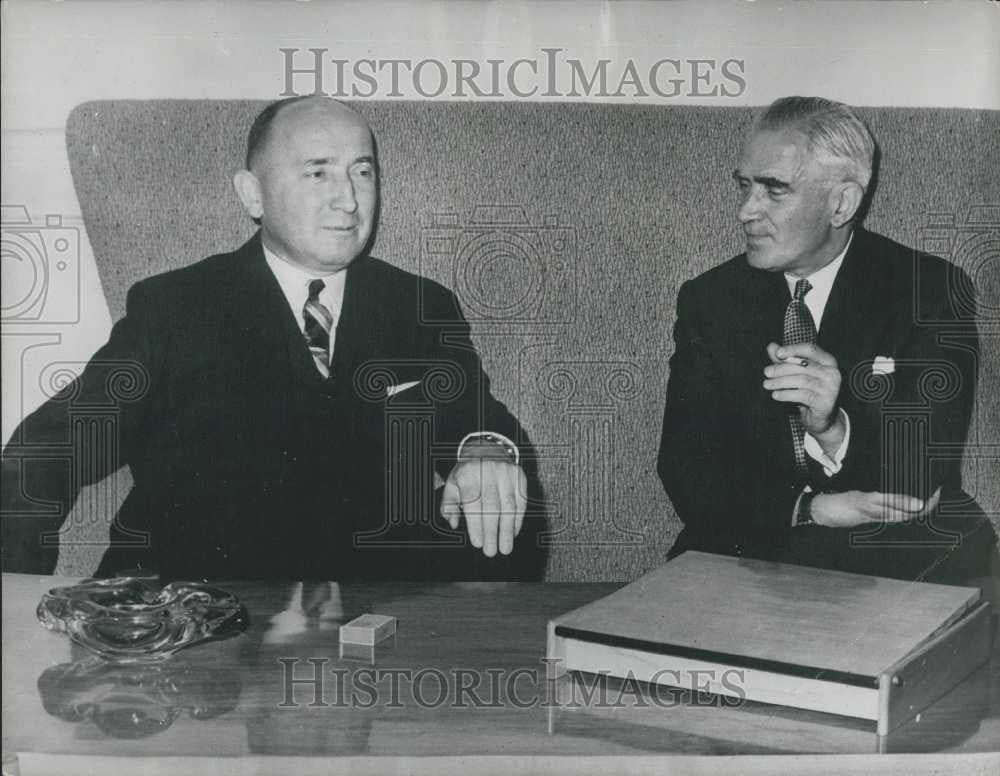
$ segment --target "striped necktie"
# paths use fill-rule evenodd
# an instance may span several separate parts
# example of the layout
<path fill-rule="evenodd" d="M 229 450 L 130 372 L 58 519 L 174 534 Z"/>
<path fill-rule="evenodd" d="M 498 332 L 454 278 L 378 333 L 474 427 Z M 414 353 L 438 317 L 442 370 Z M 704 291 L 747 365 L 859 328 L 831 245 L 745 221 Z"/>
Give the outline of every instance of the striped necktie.
<path fill-rule="evenodd" d="M 804 297 L 812 288 L 807 280 L 799 279 L 796 283 L 793 296 L 786 309 L 783 330 L 783 345 L 794 345 L 815 342 L 817 334 L 815 324 L 811 314 L 804 301 Z M 795 462 L 797 471 L 804 479 L 808 478 L 808 466 L 804 444 L 805 429 L 802 423 L 798 405 L 790 405 L 788 415 L 792 438 Z"/>
<path fill-rule="evenodd" d="M 304 335 L 310 351 L 319 370 L 324 377 L 329 377 L 330 366 L 330 333 L 332 329 L 333 321 L 331 313 L 319 300 L 319 296 L 325 287 L 324 281 L 320 279 L 314 279 L 308 285 L 309 294 L 303 309 L 304 329 Z"/>

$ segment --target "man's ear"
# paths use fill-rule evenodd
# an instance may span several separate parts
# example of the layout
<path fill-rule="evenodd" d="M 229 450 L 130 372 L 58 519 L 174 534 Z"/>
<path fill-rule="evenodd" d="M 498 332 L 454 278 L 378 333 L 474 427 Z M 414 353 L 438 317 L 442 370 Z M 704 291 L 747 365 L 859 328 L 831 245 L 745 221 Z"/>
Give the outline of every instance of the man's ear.
<path fill-rule="evenodd" d="M 853 219 L 859 208 L 864 197 L 864 190 L 858 183 L 851 181 L 845 181 L 835 186 L 831 193 L 833 211 L 831 215 L 831 225 L 837 228 L 842 227 Z"/>
<path fill-rule="evenodd" d="M 263 214 L 263 209 L 260 184 L 256 176 L 251 172 L 244 169 L 234 174 L 233 183 L 237 195 L 249 216 L 254 219 L 260 219 Z"/>

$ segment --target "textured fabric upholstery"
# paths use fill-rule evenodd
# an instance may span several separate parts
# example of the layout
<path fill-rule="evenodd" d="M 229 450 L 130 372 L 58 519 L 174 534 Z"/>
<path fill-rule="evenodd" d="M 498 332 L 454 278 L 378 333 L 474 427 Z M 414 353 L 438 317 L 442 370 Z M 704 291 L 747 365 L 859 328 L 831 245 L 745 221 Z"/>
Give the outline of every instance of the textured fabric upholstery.
<path fill-rule="evenodd" d="M 382 206 L 373 255 L 440 281 L 460 295 L 496 394 L 519 417 L 542 456 L 541 474 L 549 505 L 553 542 L 547 578 L 558 580 L 630 579 L 662 562 L 680 527 L 655 472 L 677 289 L 681 283 L 742 250 L 735 218 L 736 194 L 730 175 L 752 112 L 745 108 L 515 103 L 418 103 L 385 101 L 356 104 L 376 132 L 381 168 Z M 126 290 L 137 280 L 237 246 L 254 230 L 231 190 L 231 174 L 242 165 L 245 135 L 261 101 L 96 101 L 78 106 L 68 120 L 67 143 L 75 186 L 113 320 L 122 315 Z M 983 360 L 971 442 L 979 452 L 1000 443 L 1000 271 L 996 258 L 1000 195 L 1000 112 L 875 108 L 862 110 L 883 150 L 881 177 L 867 225 L 899 241 L 947 255 L 977 279 L 982 297 Z M 992 516 L 1000 512 L 1000 484 L 994 460 L 969 454 L 965 464 L 966 487 Z M 73 547 L 61 567 L 81 574 L 91 569 L 101 548 Z M 88 503 L 106 518 L 112 492 L 128 486 L 125 473 Z"/>

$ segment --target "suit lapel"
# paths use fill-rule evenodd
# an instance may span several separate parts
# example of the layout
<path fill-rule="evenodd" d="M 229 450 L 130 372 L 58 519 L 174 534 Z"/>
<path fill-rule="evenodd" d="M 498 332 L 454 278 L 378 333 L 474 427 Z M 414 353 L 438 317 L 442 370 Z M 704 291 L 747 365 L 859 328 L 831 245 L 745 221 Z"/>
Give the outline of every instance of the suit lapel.
<path fill-rule="evenodd" d="M 785 407 L 771 398 L 771 394 L 763 388 L 764 367 L 772 362 L 767 354 L 767 345 L 772 342 L 781 343 L 786 308 L 791 297 L 784 275 L 780 272 L 769 272 L 748 267 L 751 273 L 746 288 L 749 313 L 745 319 L 748 323 L 746 330 L 746 352 L 752 356 L 752 383 L 749 387 L 757 398 L 752 404 L 757 415 L 754 419 L 758 434 L 766 436 L 768 431 L 775 434 L 778 439 L 785 440 L 788 424 Z"/>
<path fill-rule="evenodd" d="M 348 268 L 345 280 L 344 294 L 340 315 L 337 326 L 333 357 L 330 374 L 333 381 L 345 387 L 353 382 L 355 366 L 369 356 L 376 331 L 372 331 L 371 313 L 376 307 L 372 298 L 373 290 L 370 286 L 365 257 L 357 258 Z"/>
<path fill-rule="evenodd" d="M 771 342 L 780 342 L 783 334 L 783 325 L 785 310 L 791 298 L 783 274 L 779 272 L 771 272 L 750 268 L 750 281 L 747 285 L 748 301 L 753 300 L 749 306 L 752 313 L 745 318 L 751 323 L 747 328 L 747 335 L 752 337 L 757 344 L 757 356 L 762 368 L 768 361 L 766 345 Z"/>
<path fill-rule="evenodd" d="M 878 257 L 872 254 L 869 235 L 863 229 L 858 229 L 836 278 L 826 306 L 817 339 L 818 345 L 835 356 L 846 381 L 857 364 L 869 358 L 889 325 L 893 314 L 891 303 L 892 295 L 886 290 L 887 278 Z"/>
<path fill-rule="evenodd" d="M 323 378 L 314 364 L 296 319 L 281 288 L 266 262 L 258 233 L 237 252 L 240 266 L 245 268 L 243 293 L 236 295 L 247 312 L 244 316 L 246 332 L 244 338 L 247 362 L 259 364 L 261 369 L 270 374 L 286 375 L 293 380 L 317 386 L 322 384 Z"/>
<path fill-rule="evenodd" d="M 245 358 L 252 363 L 266 362 L 268 369 L 280 370 L 296 381 L 317 388 L 350 390 L 357 364 L 374 357 L 380 352 L 380 338 L 386 326 L 377 326 L 371 311 L 382 309 L 375 297 L 379 290 L 373 286 L 366 259 L 362 257 L 354 261 L 347 270 L 342 306 L 337 328 L 329 380 L 325 380 L 319 372 L 307 347 L 297 321 L 276 279 L 267 264 L 258 234 L 240 249 L 238 256 L 241 267 L 245 267 L 242 291 L 235 295 L 250 314 L 244 315 Z"/>
<path fill-rule="evenodd" d="M 757 458 L 751 465 L 757 465 L 775 459 L 793 461 L 785 406 L 771 398 L 770 393 L 763 388 L 763 370 L 770 362 L 766 350 L 768 343 L 781 342 L 784 314 L 790 296 L 783 274 L 752 268 L 744 260 L 733 300 L 719 300 L 719 305 L 725 307 L 726 320 L 735 320 L 737 324 L 733 331 L 731 357 L 742 387 L 737 394 L 744 405 L 750 433 L 757 451 L 752 457 Z"/>
<path fill-rule="evenodd" d="M 769 362 L 766 350 L 767 343 L 781 341 L 784 313 L 790 296 L 782 273 L 764 271 L 746 265 L 734 300 L 719 300 L 720 305 L 733 307 L 724 314 L 739 322 L 733 341 L 732 355 L 736 359 L 745 359 L 739 368 L 753 378 L 754 394 L 762 391 L 763 369 Z"/>
<path fill-rule="evenodd" d="M 377 260 L 361 257 L 349 266 L 345 280 L 344 298 L 336 336 L 330 382 L 335 384 L 339 397 L 352 400 L 357 398 L 354 382 L 359 368 L 367 362 L 374 362 L 386 369 L 395 384 L 421 380 L 427 366 L 414 339 L 414 327 L 419 325 L 409 306 L 418 304 L 419 300 L 408 293 L 409 285 L 399 286 L 398 280 L 381 269 Z M 386 287 L 389 282 L 397 282 L 397 287 Z M 344 391 L 351 391 L 350 398 Z"/>

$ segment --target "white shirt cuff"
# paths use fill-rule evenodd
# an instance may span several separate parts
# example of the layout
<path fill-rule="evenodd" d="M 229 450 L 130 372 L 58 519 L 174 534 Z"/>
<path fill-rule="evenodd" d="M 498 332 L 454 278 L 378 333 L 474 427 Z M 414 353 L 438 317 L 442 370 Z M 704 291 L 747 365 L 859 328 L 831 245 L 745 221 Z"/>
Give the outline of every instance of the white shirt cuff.
<path fill-rule="evenodd" d="M 460 459 L 465 445 L 472 439 L 483 439 L 497 444 L 502 447 L 507 453 L 513 456 L 513 460 L 516 465 L 519 464 L 520 457 L 518 448 L 510 439 L 503 435 L 495 432 L 483 431 L 468 434 L 459 442 L 456 458 Z"/>
<path fill-rule="evenodd" d="M 844 420 L 845 430 L 842 442 L 832 457 L 826 454 L 818 441 L 807 432 L 804 436 L 804 450 L 814 460 L 822 465 L 824 473 L 827 477 L 832 477 L 841 470 L 849 446 L 851 426 L 849 417 L 844 409 L 840 407 L 839 412 Z"/>
<path fill-rule="evenodd" d="M 795 528 L 798 524 L 798 517 L 800 504 L 803 497 L 808 493 L 812 492 L 811 486 L 807 484 L 800 493 L 793 507 L 791 526 Z"/>

